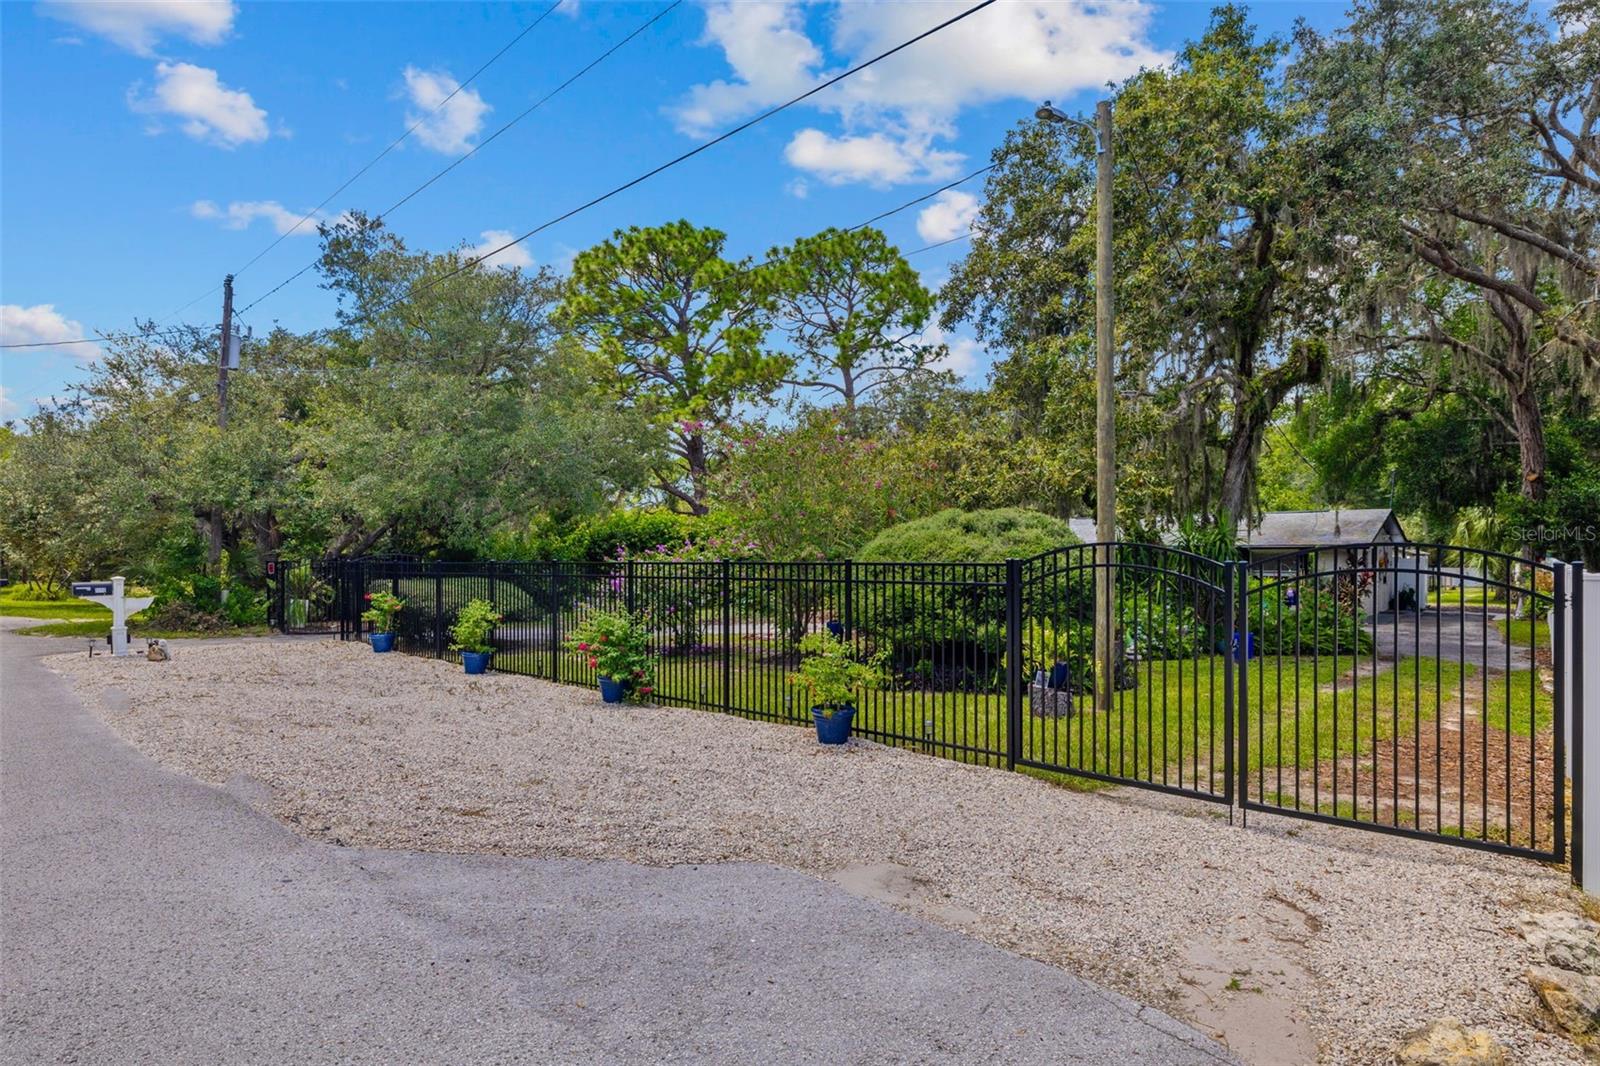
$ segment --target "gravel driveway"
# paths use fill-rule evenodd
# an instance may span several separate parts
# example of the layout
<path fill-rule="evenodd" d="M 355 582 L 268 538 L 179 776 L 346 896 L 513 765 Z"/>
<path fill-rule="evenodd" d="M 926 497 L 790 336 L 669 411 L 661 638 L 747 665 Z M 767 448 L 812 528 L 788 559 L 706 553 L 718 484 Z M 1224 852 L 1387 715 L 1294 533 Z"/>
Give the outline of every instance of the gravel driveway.
<path fill-rule="evenodd" d="M 71 657 L 51 661 L 92 697 L 112 727 L 164 763 L 212 782 L 257 783 L 263 805 L 306 836 L 358 846 L 570 858 L 616 858 L 659 864 L 765 861 L 828 877 L 851 890 L 1092 979 L 1215 1031 L 1248 1062 L 1389 1063 L 1403 1034 L 1444 1015 L 1491 1031 L 1520 1063 L 1582 1062 L 1574 1046 L 1546 1030 L 1523 974 L 1535 955 L 1514 931 L 1519 912 L 1575 908 L 1564 874 L 1528 862 L 1258 815 L 1247 828 L 1228 824 L 1225 809 L 1126 791 L 1079 793 L 1030 778 L 870 744 L 824 751 L 806 731 L 684 709 L 601 705 L 594 693 L 503 674 L 467 679 L 455 665 L 399 655 L 375 656 L 364 645 L 321 642 L 187 648 L 170 664 Z"/>
<path fill-rule="evenodd" d="M 617 861 L 515 858 L 337 847 L 297 836 L 251 805 L 249 781 L 221 789 L 154 765 L 94 719 L 38 657 L 76 642 L 2 636 L 0 650 L 0 1062 L 99 1064 L 555 1064 L 566 1066 L 787 1063 L 1057 1064 L 1237 1066 L 1237 1060 L 1193 1028 L 1080 979 L 850 894 L 815 877 L 765 864 L 737 863 L 664 868 Z"/>

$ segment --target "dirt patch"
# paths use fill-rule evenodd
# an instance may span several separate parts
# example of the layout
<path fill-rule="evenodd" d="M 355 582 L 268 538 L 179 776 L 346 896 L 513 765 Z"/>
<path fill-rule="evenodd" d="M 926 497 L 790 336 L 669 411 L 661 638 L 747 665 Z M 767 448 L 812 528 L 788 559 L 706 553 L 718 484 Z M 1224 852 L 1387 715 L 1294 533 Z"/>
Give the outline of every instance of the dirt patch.
<path fill-rule="evenodd" d="M 1491 1031 L 1520 1063 L 1581 1062 L 1571 1043 L 1539 1027 L 1540 1009 L 1523 975 L 1536 956 L 1516 931 L 1522 910 L 1574 909 L 1564 873 L 1528 862 L 1263 815 L 1230 826 L 1225 809 L 1128 790 L 1078 793 L 1032 778 L 868 743 L 823 750 L 805 730 L 683 709 L 602 705 L 594 693 L 503 674 L 466 678 L 457 666 L 330 642 L 192 647 L 168 664 L 74 656 L 51 661 L 92 699 L 109 686 L 126 695 L 99 711 L 116 730 L 163 763 L 223 785 L 243 774 L 270 792 L 273 813 L 313 838 L 367 846 L 539 856 L 623 858 L 655 865 L 753 859 L 834 877 L 853 890 L 1109 985 L 1135 998 L 1211 1026 L 1252 1062 L 1305 1061 L 1388 1064 L 1401 1037 L 1445 1014 Z"/>

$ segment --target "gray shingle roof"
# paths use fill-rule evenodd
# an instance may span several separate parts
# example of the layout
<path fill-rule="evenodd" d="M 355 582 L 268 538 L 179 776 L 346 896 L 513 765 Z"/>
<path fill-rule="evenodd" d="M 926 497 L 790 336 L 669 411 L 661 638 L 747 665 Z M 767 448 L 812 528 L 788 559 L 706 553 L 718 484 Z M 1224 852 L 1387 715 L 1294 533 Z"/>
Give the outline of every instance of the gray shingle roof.
<path fill-rule="evenodd" d="M 1390 508 L 1268 512 L 1252 527 L 1241 531 L 1238 542 L 1242 546 L 1258 548 L 1294 548 L 1369 544 L 1377 540 L 1408 540 Z"/>

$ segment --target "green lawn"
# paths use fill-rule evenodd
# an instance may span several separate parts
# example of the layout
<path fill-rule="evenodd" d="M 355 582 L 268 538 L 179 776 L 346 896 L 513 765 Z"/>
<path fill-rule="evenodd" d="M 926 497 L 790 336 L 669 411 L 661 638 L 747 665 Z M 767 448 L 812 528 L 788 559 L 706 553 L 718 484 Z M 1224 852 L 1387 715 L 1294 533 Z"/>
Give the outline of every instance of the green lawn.
<path fill-rule="evenodd" d="M 1498 604 L 1504 604 L 1504 588 L 1469 583 L 1461 587 L 1450 589 L 1443 589 L 1436 586 L 1430 591 L 1430 602 L 1438 606 L 1448 606 Z"/>
<path fill-rule="evenodd" d="M 140 639 L 217 638 L 266 635 L 271 632 L 270 627 L 263 625 L 229 628 L 218 630 L 178 630 L 147 627 L 140 620 L 141 616 L 135 615 L 129 622 L 130 640 Z M 18 635 L 90 638 L 103 638 L 109 633 L 110 619 L 109 614 L 102 619 L 50 622 L 14 630 Z"/>
<path fill-rule="evenodd" d="M 1372 745 L 1419 727 L 1453 704 L 1463 680 L 1472 680 L 1475 669 L 1413 658 L 1356 679 L 1351 676 L 1357 658 L 1347 655 L 1295 662 L 1264 658 L 1250 662 L 1247 701 L 1251 770 L 1313 765 L 1370 753 Z M 1021 757 L 1062 767 L 1202 789 L 1223 788 L 1224 659 L 1211 657 L 1140 663 L 1137 687 L 1119 692 L 1110 711 L 1094 711 L 1089 696 L 1076 697 L 1074 714 L 1058 719 L 1024 714 Z M 859 698 L 855 729 L 862 735 L 964 761 L 1003 763 L 1008 746 L 1005 700 L 1002 694 L 907 688 L 872 691 Z M 776 663 L 762 664 L 740 655 L 729 672 L 734 713 L 802 724 L 811 720 Z M 665 656 L 657 663 L 657 698 L 664 702 L 722 709 L 724 684 L 720 653 L 698 656 Z M 496 669 L 548 676 L 549 650 L 502 653 Z M 594 684 L 581 656 L 562 655 L 561 681 L 578 684 Z"/>
<path fill-rule="evenodd" d="M 41 624 L 20 628 L 14 631 L 17 635 L 86 638 L 103 638 L 108 634 L 111 622 L 111 612 L 97 603 L 68 596 L 42 600 L 19 597 L 20 586 L 0 587 L 0 615 L 42 619 Z M 266 625 L 204 631 L 160 629 L 144 626 L 141 613 L 129 618 L 130 639 L 148 638 L 171 639 L 195 637 L 224 637 L 262 635 L 270 632 Z"/>
<path fill-rule="evenodd" d="M 9 616 L 48 619 L 104 619 L 108 626 L 111 615 L 109 610 L 95 603 L 67 595 L 45 600 L 26 598 L 26 586 L 7 586 L 0 589 L 0 616 Z"/>
<path fill-rule="evenodd" d="M 1548 623 L 1544 618 L 1532 619 L 1501 619 L 1496 620 L 1495 625 L 1507 641 L 1520 648 L 1528 648 L 1531 641 L 1536 642 L 1534 646 L 1549 649 L 1551 638 Z"/>

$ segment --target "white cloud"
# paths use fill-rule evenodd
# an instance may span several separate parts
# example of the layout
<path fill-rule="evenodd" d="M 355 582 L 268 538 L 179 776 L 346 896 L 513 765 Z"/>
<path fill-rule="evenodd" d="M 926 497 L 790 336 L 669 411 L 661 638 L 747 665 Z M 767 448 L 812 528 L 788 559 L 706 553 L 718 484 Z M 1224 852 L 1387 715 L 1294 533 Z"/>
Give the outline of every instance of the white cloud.
<path fill-rule="evenodd" d="M 535 262 L 524 244 L 518 244 L 482 261 L 480 265 L 497 267 L 502 269 L 531 268 Z M 516 235 L 506 230 L 488 230 L 481 233 L 480 244 L 464 247 L 463 253 L 466 258 L 476 258 L 485 255 L 515 239 Z"/>
<path fill-rule="evenodd" d="M 692 87 L 685 101 L 670 110 L 682 132 L 702 137 L 730 119 L 754 109 L 798 95 L 817 80 L 813 69 L 822 61 L 821 51 L 804 32 L 804 8 L 799 4 L 721 0 L 706 7 L 706 27 L 700 43 L 720 46 L 736 78 Z"/>
<path fill-rule="evenodd" d="M 1032 104 L 1045 97 L 1065 97 L 1170 61 L 1170 53 L 1156 49 L 1147 39 L 1155 8 L 1140 0 L 1111 4 L 1069 0 L 1017 0 L 992 6 L 890 58 L 846 82 L 840 88 L 854 106 L 919 110 L 947 116 L 968 105 L 1017 98 Z M 968 7 L 966 0 L 931 0 L 916 4 L 840 4 L 832 33 L 835 50 L 860 60 L 889 49 Z"/>
<path fill-rule="evenodd" d="M 809 195 L 809 183 L 803 178 L 797 177 L 786 184 L 785 188 L 787 193 L 797 199 L 805 200 Z"/>
<path fill-rule="evenodd" d="M 483 128 L 485 115 L 492 109 L 474 89 L 458 90 L 458 83 L 446 72 L 430 72 L 408 66 L 404 72 L 407 95 L 416 111 L 408 111 L 405 120 L 408 127 L 416 125 L 415 136 L 423 145 L 441 153 L 458 154 L 471 148 L 471 141 Z"/>
<path fill-rule="evenodd" d="M 94 359 L 100 352 L 95 343 L 65 343 L 87 335 L 89 331 L 79 322 L 67 318 L 56 310 L 53 304 L 40 304 L 29 307 L 13 304 L 0 305 L 0 344 L 39 344 L 86 361 Z"/>
<path fill-rule="evenodd" d="M 955 135 L 958 115 L 967 107 L 1015 98 L 1022 116 L 1043 98 L 1061 99 L 1171 60 L 1147 40 L 1155 8 L 1145 0 L 1106 4 L 1080 0 L 1013 0 L 987 8 L 817 95 L 807 105 L 838 116 L 843 128 L 837 135 L 809 129 L 792 140 L 785 154 L 797 166 L 809 158 L 830 174 L 830 182 L 867 181 L 883 185 L 945 173 L 961 157 L 932 147 L 936 141 Z M 717 1 L 708 8 L 704 43 L 721 47 L 733 76 L 694 87 L 672 113 L 681 131 L 698 137 L 739 118 L 797 95 L 827 77 L 916 36 L 959 11 L 968 0 L 925 0 L 919 3 L 837 3 L 829 12 L 828 56 L 806 30 L 810 8 L 800 2 Z"/>
<path fill-rule="evenodd" d="M 69 23 L 96 34 L 138 55 L 151 56 L 160 38 L 171 35 L 202 45 L 217 45 L 229 35 L 237 9 L 231 0 L 45 0 L 40 6 L 41 13 Z"/>
<path fill-rule="evenodd" d="M 796 133 L 785 149 L 785 159 L 792 165 L 832 185 L 854 182 L 866 182 L 876 186 L 953 177 L 964 157 L 961 153 L 934 149 L 927 137 L 898 137 L 883 132 L 835 137 L 814 128 L 807 128 Z"/>
<path fill-rule="evenodd" d="M 945 345 L 945 353 L 929 365 L 931 369 L 951 372 L 964 381 L 972 379 L 980 369 L 980 364 L 987 363 L 988 353 L 974 338 L 953 335 L 936 325 L 931 325 L 919 337 L 921 344 Z"/>
<path fill-rule="evenodd" d="M 186 63 L 160 62 L 156 68 L 157 82 L 151 94 L 144 96 L 137 84 L 129 93 L 129 105 L 138 113 L 172 116 L 180 120 L 180 128 L 190 137 L 228 148 L 266 140 L 270 135 L 266 111 L 256 106 L 249 93 L 223 86 L 216 71 Z M 161 131 L 158 123 L 151 132 Z"/>
<path fill-rule="evenodd" d="M 959 190 L 945 190 L 918 214 L 916 226 L 918 234 L 927 242 L 937 242 L 951 240 L 965 233 L 970 229 L 979 209 L 979 200 L 975 195 Z"/>
<path fill-rule="evenodd" d="M 232 201 L 224 208 L 209 200 L 198 200 L 191 205 L 190 211 L 194 218 L 220 221 L 224 228 L 234 230 L 246 230 L 256 219 L 267 219 L 278 235 L 316 236 L 318 223 L 325 217 L 319 212 L 298 212 L 290 210 L 275 200 L 259 201 Z"/>
<path fill-rule="evenodd" d="M 20 412 L 20 405 L 11 398 L 11 393 L 4 385 L 0 383 L 0 420 L 7 420 L 15 418 Z"/>

